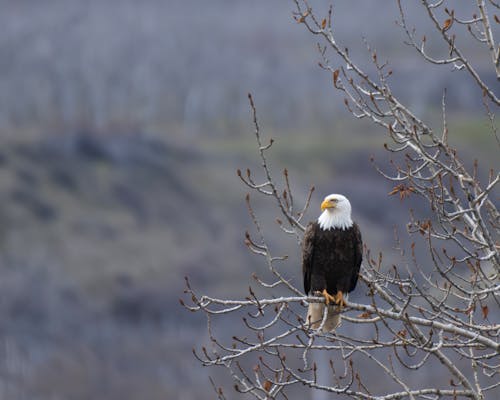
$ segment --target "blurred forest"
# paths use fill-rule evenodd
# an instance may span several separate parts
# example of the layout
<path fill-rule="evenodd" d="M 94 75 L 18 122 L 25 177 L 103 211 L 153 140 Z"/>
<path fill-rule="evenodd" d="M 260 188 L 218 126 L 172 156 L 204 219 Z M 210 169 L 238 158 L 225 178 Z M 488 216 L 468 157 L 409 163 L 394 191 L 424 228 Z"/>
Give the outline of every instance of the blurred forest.
<path fill-rule="evenodd" d="M 330 75 L 320 69 L 315 41 L 292 19 L 292 5 L 287 1 L 167 0 L 0 0 L 0 199 L 0 399 L 210 399 L 208 372 L 195 362 L 190 349 L 206 342 L 206 322 L 187 313 L 179 304 L 186 274 L 196 288 L 223 296 L 245 296 L 253 272 L 265 273 L 265 267 L 247 252 L 242 239 L 250 223 L 244 203 L 245 189 L 236 177 L 236 168 L 254 167 L 258 161 L 246 93 L 254 95 L 264 135 L 276 139 L 272 162 L 277 172 L 287 167 L 297 194 L 305 195 L 312 184 L 316 188 L 308 218 L 316 218 L 319 201 L 325 194 L 336 192 L 348 195 L 368 247 L 392 257 L 395 226 L 404 241 L 408 208 L 425 215 L 427 206 L 386 196 L 390 188 L 370 165 L 371 155 L 384 164 L 383 132 L 348 118 L 342 99 L 334 94 Z M 414 111 L 439 126 L 442 91 L 447 88 L 450 135 L 466 160 L 480 159 L 485 171 L 499 162 L 482 105 L 471 101 L 475 85 L 460 73 L 427 65 L 402 43 L 403 36 L 395 21 L 397 12 L 394 2 L 339 2 L 334 9 L 338 31 L 359 63 L 370 61 L 363 38 L 393 67 L 392 86 Z M 290 257 L 288 277 L 300 281 L 300 248 L 277 230 L 271 244 Z M 408 5 L 413 23 L 425 31 L 428 23 L 417 2 Z M 264 202 L 254 203 L 263 220 L 276 218 Z M 326 11 L 330 2 L 318 1 L 313 3 Z M 217 382 L 231 382 L 222 370 Z M 495 88 L 493 71 L 484 73 Z M 483 54 L 477 54 L 476 65 L 481 65 Z M 472 42 L 467 49 L 476 57 Z"/>

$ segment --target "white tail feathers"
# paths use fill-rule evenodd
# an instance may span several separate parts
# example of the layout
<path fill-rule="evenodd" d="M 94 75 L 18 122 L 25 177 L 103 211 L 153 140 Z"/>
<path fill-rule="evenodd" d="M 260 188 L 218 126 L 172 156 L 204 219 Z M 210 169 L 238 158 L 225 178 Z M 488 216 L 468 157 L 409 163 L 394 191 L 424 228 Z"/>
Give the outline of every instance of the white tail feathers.
<path fill-rule="evenodd" d="M 340 325 L 341 320 L 341 316 L 339 306 L 335 305 L 328 305 L 326 318 L 323 325 L 322 325 L 323 319 L 325 304 L 321 303 L 310 303 L 308 309 L 306 320 L 307 324 L 309 324 L 312 329 L 318 329 L 322 326 L 322 330 L 323 333 L 334 332 L 336 328 Z"/>

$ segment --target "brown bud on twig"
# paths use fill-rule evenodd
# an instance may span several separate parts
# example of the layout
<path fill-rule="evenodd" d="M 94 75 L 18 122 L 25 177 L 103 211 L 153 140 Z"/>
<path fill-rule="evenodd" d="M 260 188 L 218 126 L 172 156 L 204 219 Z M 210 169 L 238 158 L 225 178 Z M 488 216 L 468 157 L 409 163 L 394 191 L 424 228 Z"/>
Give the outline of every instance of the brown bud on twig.
<path fill-rule="evenodd" d="M 453 23 L 453 19 L 451 18 L 447 19 L 446 19 L 443 25 L 442 30 L 444 32 L 445 32 L 450 29 Z"/>
<path fill-rule="evenodd" d="M 337 83 L 339 75 L 339 69 L 336 69 L 333 73 L 333 79 L 334 87 L 337 88 L 338 88 Z"/>

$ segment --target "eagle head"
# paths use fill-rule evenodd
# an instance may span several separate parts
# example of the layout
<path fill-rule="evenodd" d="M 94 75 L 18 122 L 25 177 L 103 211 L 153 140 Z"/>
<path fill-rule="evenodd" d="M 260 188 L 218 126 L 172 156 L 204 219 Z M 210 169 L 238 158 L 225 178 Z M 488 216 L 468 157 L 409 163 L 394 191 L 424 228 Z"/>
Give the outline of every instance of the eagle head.
<path fill-rule="evenodd" d="M 321 205 L 322 213 L 318 219 L 318 222 L 322 230 L 339 229 L 345 229 L 350 228 L 353 224 L 351 217 L 351 205 L 348 199 L 344 196 L 340 194 L 331 194 L 326 196 Z"/>

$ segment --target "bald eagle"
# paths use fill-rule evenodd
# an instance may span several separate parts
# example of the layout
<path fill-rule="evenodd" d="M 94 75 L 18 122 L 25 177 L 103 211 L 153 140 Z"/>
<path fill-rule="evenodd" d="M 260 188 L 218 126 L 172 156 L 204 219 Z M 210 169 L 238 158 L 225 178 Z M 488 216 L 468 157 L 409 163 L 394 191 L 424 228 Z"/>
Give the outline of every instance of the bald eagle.
<path fill-rule="evenodd" d="M 358 225 L 351 220 L 351 206 L 349 201 L 345 196 L 338 194 L 327 195 L 321 205 L 322 212 L 317 221 L 310 222 L 306 228 L 303 240 L 303 280 L 305 293 L 325 297 L 325 303 L 310 303 L 308 309 L 307 322 L 311 328 L 317 329 L 321 326 L 325 304 L 328 308 L 327 316 L 322 328 L 322 332 L 333 332 L 340 323 L 340 312 L 344 304 L 344 294 L 351 292 L 355 288 L 362 259 L 362 239 Z"/>

